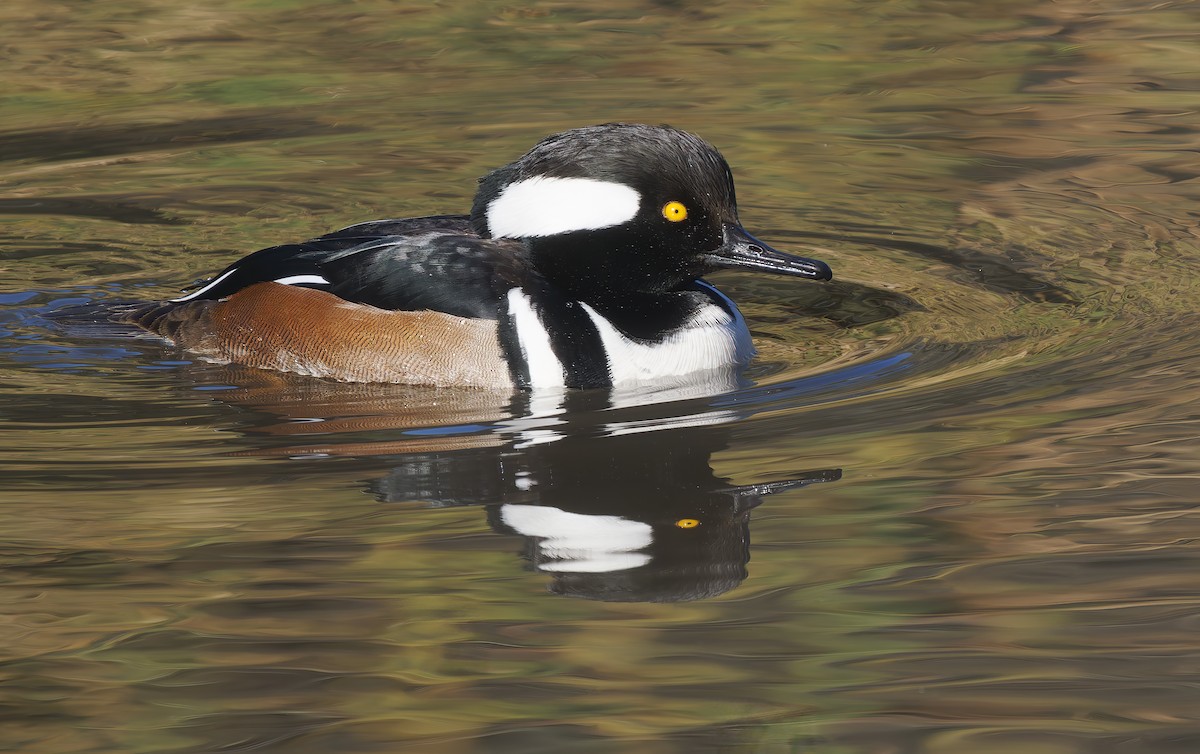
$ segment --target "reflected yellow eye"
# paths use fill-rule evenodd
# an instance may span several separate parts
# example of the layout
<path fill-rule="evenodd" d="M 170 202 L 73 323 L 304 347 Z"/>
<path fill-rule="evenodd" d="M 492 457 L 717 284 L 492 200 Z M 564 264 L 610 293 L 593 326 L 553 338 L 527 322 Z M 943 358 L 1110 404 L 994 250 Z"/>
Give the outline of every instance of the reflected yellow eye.
<path fill-rule="evenodd" d="M 690 529 L 699 526 L 700 522 L 699 520 L 690 518 L 686 518 L 675 521 L 675 526 L 682 529 Z"/>
<path fill-rule="evenodd" d="M 678 201 L 670 201 L 663 206 L 662 210 L 662 214 L 664 218 L 671 222 L 680 222 L 686 219 L 688 215 L 687 207 L 682 203 Z"/>

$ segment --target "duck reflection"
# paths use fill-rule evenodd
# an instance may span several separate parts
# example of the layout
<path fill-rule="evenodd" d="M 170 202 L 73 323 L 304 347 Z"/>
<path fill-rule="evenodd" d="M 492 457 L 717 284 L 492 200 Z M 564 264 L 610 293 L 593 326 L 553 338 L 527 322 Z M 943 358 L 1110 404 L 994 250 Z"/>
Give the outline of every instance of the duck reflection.
<path fill-rule="evenodd" d="M 409 458 L 373 486 L 380 499 L 396 501 L 419 499 L 438 505 L 484 505 L 490 526 L 499 533 L 523 536 L 523 555 L 532 569 L 550 575 L 550 590 L 558 594 L 612 601 L 677 601 L 712 597 L 732 589 L 747 577 L 750 512 L 770 494 L 840 478 L 840 470 L 809 471 L 789 480 L 737 486 L 715 475 L 709 464 L 710 456 L 727 445 L 726 426 L 708 424 L 626 434 L 561 431 L 561 439 L 525 448 L 433 454 Z"/>
<path fill-rule="evenodd" d="M 652 507 L 638 506 L 633 499 L 610 499 L 590 506 L 579 501 L 570 509 L 549 505 L 506 504 L 489 506 L 489 522 L 497 532 L 519 534 L 527 538 L 523 555 L 534 569 L 551 575 L 550 591 L 557 594 L 609 601 L 671 602 L 708 598 L 728 592 L 746 579 L 750 552 L 749 519 L 751 510 L 772 492 L 837 478 L 837 471 L 815 472 L 807 478 L 772 484 L 717 489 L 653 501 Z"/>
<path fill-rule="evenodd" d="M 555 394 L 497 394 L 465 390 L 465 395 L 401 386 L 342 385 L 257 373 L 230 374 L 243 386 L 220 392 L 222 400 L 262 411 L 273 418 L 256 430 L 293 442 L 302 438 L 320 442 L 250 451 L 256 455 L 368 455 L 386 458 L 391 470 L 369 482 L 369 490 L 382 502 L 421 502 L 434 507 L 481 506 L 493 531 L 523 538 L 522 555 L 532 570 L 547 575 L 552 593 L 608 601 L 676 601 L 702 599 L 727 592 L 748 577 L 750 512 L 769 495 L 840 478 L 840 470 L 807 471 L 785 480 L 736 485 L 713 473 L 711 457 L 729 446 L 732 422 L 744 416 L 736 410 L 714 409 L 704 390 L 690 396 L 676 387 L 658 394 L 621 395 L 606 391 L 566 391 Z"/>

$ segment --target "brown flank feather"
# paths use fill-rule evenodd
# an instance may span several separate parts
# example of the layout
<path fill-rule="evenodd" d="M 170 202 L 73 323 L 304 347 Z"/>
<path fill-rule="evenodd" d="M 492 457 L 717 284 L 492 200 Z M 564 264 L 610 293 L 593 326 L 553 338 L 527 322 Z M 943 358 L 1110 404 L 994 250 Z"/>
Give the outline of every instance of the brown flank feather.
<path fill-rule="evenodd" d="M 379 382 L 443 386 L 512 387 L 511 377 L 499 346 L 496 321 L 457 317 L 433 311 L 391 311 L 347 301 L 323 291 L 268 282 L 254 284 L 221 301 L 159 302 L 132 311 L 120 318 L 166 338 L 181 347 L 212 360 L 351 382 Z"/>

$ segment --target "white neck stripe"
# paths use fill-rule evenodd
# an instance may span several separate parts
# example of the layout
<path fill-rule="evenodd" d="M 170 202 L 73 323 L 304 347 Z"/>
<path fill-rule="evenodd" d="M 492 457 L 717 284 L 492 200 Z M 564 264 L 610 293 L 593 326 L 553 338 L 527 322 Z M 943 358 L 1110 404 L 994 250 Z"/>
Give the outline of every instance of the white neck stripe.
<path fill-rule="evenodd" d="M 641 199 L 640 193 L 626 184 L 581 178 L 535 177 L 509 184 L 487 207 L 488 228 L 493 237 L 522 238 L 548 236 L 575 231 L 599 229 L 619 225 L 633 219 L 639 210 Z"/>
<path fill-rule="evenodd" d="M 533 307 L 530 296 L 520 288 L 513 288 L 507 293 L 509 313 L 512 317 L 518 343 L 527 365 L 531 387 L 564 387 L 566 382 L 564 365 L 559 361 L 552 348 L 549 334 Z"/>

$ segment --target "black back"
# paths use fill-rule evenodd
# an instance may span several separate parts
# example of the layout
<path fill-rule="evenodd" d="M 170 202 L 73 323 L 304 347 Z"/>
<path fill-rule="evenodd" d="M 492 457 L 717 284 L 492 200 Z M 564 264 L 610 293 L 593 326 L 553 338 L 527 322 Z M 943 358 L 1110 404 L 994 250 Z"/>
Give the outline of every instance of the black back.
<path fill-rule="evenodd" d="M 467 216 L 433 216 L 400 220 L 382 220 L 354 225 L 301 243 L 280 245 L 254 252 L 224 269 L 195 299 L 223 299 L 252 284 L 301 276 L 317 276 L 327 282 L 306 282 L 297 284 L 330 292 L 346 300 L 390 310 L 431 310 L 464 317 L 497 319 L 499 299 L 517 274 L 522 246 L 518 241 L 483 239 L 471 230 Z"/>

